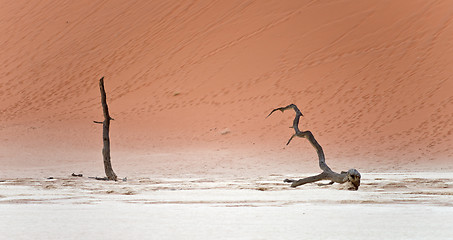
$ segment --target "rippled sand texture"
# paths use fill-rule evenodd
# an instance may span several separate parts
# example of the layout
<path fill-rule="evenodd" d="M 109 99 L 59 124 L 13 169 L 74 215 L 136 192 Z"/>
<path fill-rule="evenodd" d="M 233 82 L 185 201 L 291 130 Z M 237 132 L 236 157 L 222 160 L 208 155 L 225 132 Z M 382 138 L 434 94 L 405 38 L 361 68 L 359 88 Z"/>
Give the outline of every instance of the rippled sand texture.
<path fill-rule="evenodd" d="M 91 122 L 102 118 L 99 98 L 98 79 L 105 76 L 111 114 L 115 119 L 111 128 L 113 152 L 126 152 L 131 156 L 185 149 L 206 149 L 224 151 L 239 149 L 253 153 L 284 157 L 286 162 L 316 161 L 316 155 L 307 142 L 295 142 L 285 149 L 284 144 L 291 134 L 292 112 L 264 118 L 271 109 L 291 103 L 297 104 L 305 115 L 301 123 L 303 129 L 311 129 L 326 151 L 328 163 L 343 161 L 359 164 L 371 163 L 395 170 L 429 165 L 434 169 L 452 169 L 453 146 L 453 96 L 451 92 L 453 88 L 453 4 L 448 1 L 240 1 L 81 1 L 57 2 L 39 1 L 29 2 L 15 1 L 2 4 L 0 18 L 0 112 L 0 160 L 4 165 L 21 167 L 26 164 L 39 166 L 99 160 L 101 127 Z M 123 164 L 126 160 L 113 155 L 114 164 Z M 269 164 L 283 160 L 263 159 Z"/>

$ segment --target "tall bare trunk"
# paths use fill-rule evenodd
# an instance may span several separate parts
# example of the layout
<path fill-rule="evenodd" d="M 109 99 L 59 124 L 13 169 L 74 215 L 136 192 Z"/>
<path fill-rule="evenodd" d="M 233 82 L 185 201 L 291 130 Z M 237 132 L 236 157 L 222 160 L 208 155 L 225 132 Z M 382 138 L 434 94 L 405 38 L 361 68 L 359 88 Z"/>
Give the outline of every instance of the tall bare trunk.
<path fill-rule="evenodd" d="M 109 127 L 110 129 L 110 120 L 114 120 L 111 118 L 109 114 L 104 85 L 104 77 L 102 77 L 99 82 L 100 89 L 101 95 L 101 102 L 103 110 L 104 116 L 104 121 L 102 122 L 94 122 L 97 123 L 102 123 L 103 125 L 103 150 L 102 150 L 104 165 L 105 173 L 108 179 L 108 180 L 112 180 L 116 181 L 117 180 L 117 176 L 113 170 L 111 163 L 110 150 Z"/>

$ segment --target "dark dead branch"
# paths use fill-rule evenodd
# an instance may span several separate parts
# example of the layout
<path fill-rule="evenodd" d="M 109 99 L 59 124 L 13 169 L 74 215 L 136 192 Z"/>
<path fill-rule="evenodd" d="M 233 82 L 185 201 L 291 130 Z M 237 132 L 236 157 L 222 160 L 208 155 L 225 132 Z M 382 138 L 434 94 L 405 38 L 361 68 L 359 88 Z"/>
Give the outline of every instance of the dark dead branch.
<path fill-rule="evenodd" d="M 106 177 L 89 177 L 87 178 L 98 180 L 104 181 L 108 181 L 109 179 Z"/>
<path fill-rule="evenodd" d="M 325 157 L 324 152 L 320 144 L 316 140 L 313 134 L 309 131 L 300 131 L 299 126 L 299 121 L 301 116 L 303 115 L 296 105 L 292 104 L 287 106 L 274 109 L 271 112 L 267 117 L 269 117 L 273 113 L 278 110 L 282 112 L 289 109 L 293 109 L 296 113 L 292 128 L 295 130 L 295 134 L 291 136 L 287 143 L 287 145 L 291 142 L 294 137 L 306 138 L 315 149 L 317 153 L 319 161 L 319 167 L 323 172 L 317 175 L 297 180 L 285 179 L 284 182 L 291 183 L 291 187 L 296 187 L 304 184 L 311 183 L 323 180 L 329 180 L 332 182 L 328 184 L 338 183 L 342 184 L 348 182 L 352 184 L 351 190 L 355 190 L 359 189 L 361 176 L 359 172 L 355 169 L 351 169 L 346 172 L 337 173 L 331 170 L 328 166 L 325 161 Z"/>
<path fill-rule="evenodd" d="M 111 163 L 110 150 L 110 145 L 109 132 L 110 122 L 113 118 L 110 117 L 106 98 L 106 94 L 104 86 L 104 77 L 102 77 L 99 82 L 99 84 L 101 95 L 101 102 L 103 110 L 104 117 L 104 121 L 103 122 L 93 121 L 96 123 L 102 123 L 103 125 L 103 150 L 102 150 L 104 165 L 105 172 L 108 180 L 112 180 L 116 181 L 117 180 L 117 176 L 113 170 Z M 97 180 L 101 180 L 103 179 L 99 179 Z"/>

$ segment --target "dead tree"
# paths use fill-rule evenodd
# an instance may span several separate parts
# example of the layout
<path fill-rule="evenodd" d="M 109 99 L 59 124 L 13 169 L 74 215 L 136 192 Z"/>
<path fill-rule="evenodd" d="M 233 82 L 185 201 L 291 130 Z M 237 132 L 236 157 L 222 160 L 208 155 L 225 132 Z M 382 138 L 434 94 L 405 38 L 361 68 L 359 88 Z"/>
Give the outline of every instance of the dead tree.
<path fill-rule="evenodd" d="M 104 122 L 94 121 L 94 123 L 103 124 L 103 151 L 102 149 L 103 158 L 105 173 L 107 177 L 108 180 L 112 180 L 117 181 L 117 176 L 113 170 L 112 165 L 111 167 L 110 147 L 109 130 L 110 124 L 110 120 L 114 120 L 114 119 L 110 117 L 109 113 L 108 108 L 104 86 L 104 77 L 102 77 L 99 82 L 100 89 L 101 95 L 101 102 L 103 110 L 104 118 Z"/>
<path fill-rule="evenodd" d="M 316 182 L 322 180 L 328 180 L 332 181 L 328 184 L 338 183 L 342 184 L 345 183 L 349 183 L 352 185 L 347 189 L 352 190 L 358 190 L 360 183 L 361 176 L 359 172 L 355 169 L 349 169 L 347 172 L 343 171 L 341 173 L 337 173 L 331 170 L 326 163 L 324 153 L 322 148 L 316 140 L 313 135 L 310 131 L 299 131 L 299 118 L 303 115 L 296 105 L 290 103 L 290 105 L 272 110 L 268 117 L 274 112 L 278 110 L 282 112 L 289 109 L 293 109 L 296 113 L 292 128 L 296 131 L 295 132 L 288 141 L 286 145 L 288 145 L 294 137 L 306 138 L 316 150 L 318 155 L 319 161 L 319 166 L 323 172 L 317 175 L 304 178 L 298 180 L 286 179 L 285 178 L 284 182 L 291 183 L 291 187 L 296 187 L 307 183 L 311 183 Z"/>

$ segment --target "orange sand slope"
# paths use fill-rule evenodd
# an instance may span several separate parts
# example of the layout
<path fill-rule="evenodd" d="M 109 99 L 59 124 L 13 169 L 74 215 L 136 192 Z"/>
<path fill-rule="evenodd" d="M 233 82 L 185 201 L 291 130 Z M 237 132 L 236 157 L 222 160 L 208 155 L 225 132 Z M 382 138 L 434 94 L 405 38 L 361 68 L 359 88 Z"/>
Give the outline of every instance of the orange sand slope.
<path fill-rule="evenodd" d="M 101 127 L 91 122 L 102 119 L 98 81 L 104 75 L 111 114 L 115 119 L 111 126 L 112 150 L 135 154 L 201 149 L 250 152 L 250 156 L 262 156 L 262 161 L 305 161 L 316 162 L 316 154 L 308 143 L 300 139 L 283 148 L 291 133 L 292 112 L 277 113 L 269 118 L 264 118 L 273 108 L 296 103 L 304 114 L 300 128 L 311 130 L 325 149 L 329 164 L 333 164 L 334 159 L 360 163 L 390 163 L 392 167 L 443 163 L 443 167 L 452 168 L 453 146 L 453 3 L 448 1 L 170 1 L 85 1 L 53 2 L 45 1 L 9 1 L 1 4 L 0 13 L 0 151 L 0 161 L 5 165 L 20 165 L 26 161 L 37 164 L 47 161 L 61 162 L 99 159 Z"/>

